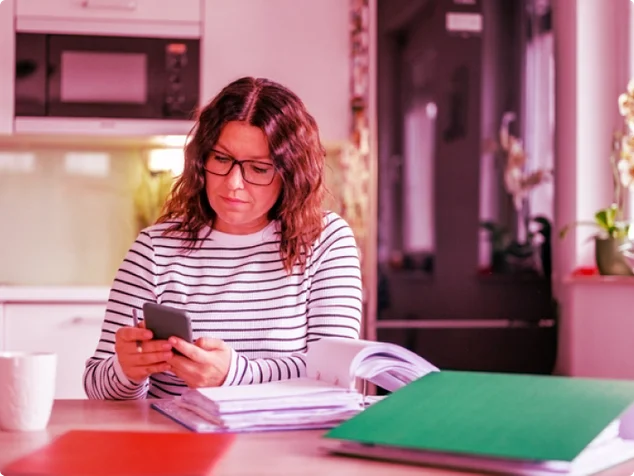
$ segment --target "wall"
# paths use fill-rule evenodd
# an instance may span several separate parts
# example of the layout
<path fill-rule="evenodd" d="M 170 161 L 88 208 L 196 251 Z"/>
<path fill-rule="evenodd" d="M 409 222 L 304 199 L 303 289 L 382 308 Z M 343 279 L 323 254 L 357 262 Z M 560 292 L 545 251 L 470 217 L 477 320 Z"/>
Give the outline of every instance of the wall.
<path fill-rule="evenodd" d="M 137 233 L 134 205 L 134 194 L 139 182 L 145 158 L 144 149 L 127 146 L 116 148 L 100 147 L 87 145 L 77 146 L 24 143 L 20 145 L 0 146 L 0 284 L 21 285 L 110 285 L 116 270 Z M 326 186 L 329 190 L 324 207 L 340 213 L 341 190 L 338 149 L 328 149 L 326 172 Z"/>
<path fill-rule="evenodd" d="M 350 91 L 350 0 L 268 0 L 264 1 L 242 0 L 205 0 L 204 6 L 202 62 L 207 71 L 202 86 L 202 100 L 206 101 L 212 98 L 229 82 L 246 75 L 270 78 L 288 87 L 300 97 L 319 124 L 322 141 L 339 142 L 348 140 L 351 118 L 349 105 Z"/>
<path fill-rule="evenodd" d="M 25 145 L 0 148 L 0 217 L 2 230 L 0 234 L 0 283 L 18 285 L 109 285 L 120 262 L 136 234 L 133 200 L 133 196 L 142 163 L 140 150 L 120 149 L 69 148 Z"/>

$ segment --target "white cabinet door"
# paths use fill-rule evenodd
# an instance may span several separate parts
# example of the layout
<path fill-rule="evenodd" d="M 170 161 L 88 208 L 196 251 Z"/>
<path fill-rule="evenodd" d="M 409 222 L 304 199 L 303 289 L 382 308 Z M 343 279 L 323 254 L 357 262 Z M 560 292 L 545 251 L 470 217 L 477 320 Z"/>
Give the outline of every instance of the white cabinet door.
<path fill-rule="evenodd" d="M 48 19 L 118 20 L 131 21 L 135 20 L 148 21 L 200 22 L 201 0 L 66 0 L 17 0 L 17 17 L 40 17 Z"/>
<path fill-rule="evenodd" d="M 1 301 L 0 304 L 0 351 L 4 351 L 5 349 L 5 342 L 4 344 L 5 339 L 4 316 L 4 305 Z"/>
<path fill-rule="evenodd" d="M 33 304 L 9 303 L 4 305 L 4 335 L 5 349 L 13 351 L 37 351 L 56 352 L 58 356 L 56 399 L 69 399 L 86 398 L 83 388 L 82 378 L 85 362 L 93 353 L 99 340 L 106 304 L 91 304 L 43 303 Z"/>
<path fill-rule="evenodd" d="M 15 0 L 5 0 L 0 3 L 0 66 L 0 98 L 0 135 L 13 133 L 14 107 L 15 39 L 14 22 Z"/>
<path fill-rule="evenodd" d="M 206 0 L 203 20 L 202 87 L 201 102 L 206 103 L 228 83 L 243 76 L 265 77 L 286 85 L 301 98 L 317 121 L 324 141 L 333 142 L 347 139 L 350 121 L 349 102 L 350 75 L 349 0 Z"/>
<path fill-rule="evenodd" d="M 19 32 L 42 32 L 62 34 L 110 35 L 145 37 L 193 38 L 200 38 L 202 0 L 16 0 L 16 25 Z"/>

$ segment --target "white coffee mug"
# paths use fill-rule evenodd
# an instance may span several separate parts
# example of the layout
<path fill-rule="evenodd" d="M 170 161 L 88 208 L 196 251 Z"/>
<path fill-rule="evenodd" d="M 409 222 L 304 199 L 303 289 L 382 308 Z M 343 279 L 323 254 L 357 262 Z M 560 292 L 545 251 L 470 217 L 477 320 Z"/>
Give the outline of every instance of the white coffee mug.
<path fill-rule="evenodd" d="M 49 421 L 55 396 L 57 357 L 56 353 L 36 352 L 0 352 L 0 429 L 8 431 L 36 431 L 45 429 Z"/>

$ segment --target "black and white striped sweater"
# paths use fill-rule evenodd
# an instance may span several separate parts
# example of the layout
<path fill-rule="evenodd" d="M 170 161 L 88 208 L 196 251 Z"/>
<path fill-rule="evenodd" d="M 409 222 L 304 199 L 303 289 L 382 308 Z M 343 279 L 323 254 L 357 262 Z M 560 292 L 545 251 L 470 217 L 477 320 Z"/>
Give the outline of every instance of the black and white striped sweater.
<path fill-rule="evenodd" d="M 110 294 L 100 339 L 94 354 L 86 363 L 83 386 L 89 398 L 102 399 L 168 398 L 182 393 L 186 385 L 171 372 L 152 375 L 147 381 L 139 384 L 130 381 L 123 372 L 114 353 L 115 333 L 120 326 L 132 326 L 132 308 L 141 310 L 144 302 L 151 301 L 186 310 L 191 318 L 194 337 L 211 337 L 223 339 L 233 349 L 230 371 L 223 385 L 237 385 L 265 382 L 304 376 L 306 368 L 304 355 L 311 343 L 323 336 L 359 337 L 362 309 L 362 291 L 358 253 L 352 231 L 346 222 L 333 212 L 325 215 L 325 227 L 303 272 L 297 267 L 288 276 L 280 259 L 278 222 L 272 222 L 261 231 L 248 235 L 231 235 L 213 230 L 193 252 L 184 255 L 180 237 L 161 235 L 170 224 L 154 225 L 142 231 L 130 249 L 115 277 Z"/>

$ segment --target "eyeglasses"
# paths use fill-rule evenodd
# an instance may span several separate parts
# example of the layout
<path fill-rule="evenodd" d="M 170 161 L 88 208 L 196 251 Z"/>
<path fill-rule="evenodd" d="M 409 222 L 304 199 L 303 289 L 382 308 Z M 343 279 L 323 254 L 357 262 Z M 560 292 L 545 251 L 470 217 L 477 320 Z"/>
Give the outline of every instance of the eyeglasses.
<path fill-rule="evenodd" d="M 276 172 L 274 165 L 254 160 L 238 160 L 225 154 L 212 150 L 205 164 L 204 170 L 214 175 L 223 176 L 227 176 L 237 163 L 240 168 L 242 177 L 247 183 L 264 186 L 271 184 L 275 176 Z"/>

